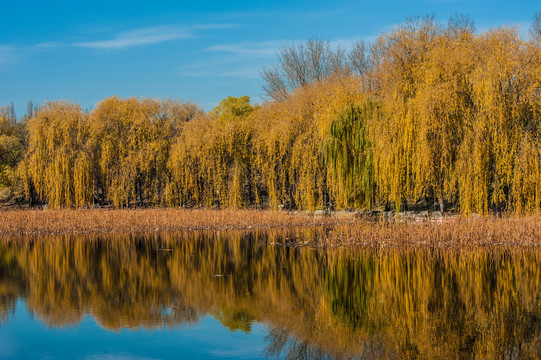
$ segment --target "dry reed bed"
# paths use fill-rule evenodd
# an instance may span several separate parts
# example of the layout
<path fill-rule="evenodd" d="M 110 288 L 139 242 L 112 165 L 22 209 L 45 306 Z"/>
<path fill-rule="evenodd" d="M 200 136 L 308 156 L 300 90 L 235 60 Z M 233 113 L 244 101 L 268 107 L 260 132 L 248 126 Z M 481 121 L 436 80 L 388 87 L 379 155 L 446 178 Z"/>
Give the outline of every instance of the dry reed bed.
<path fill-rule="evenodd" d="M 425 222 L 405 221 L 395 223 L 371 221 L 349 216 L 315 216 L 304 213 L 293 213 L 260 210 L 150 209 L 128 210 L 90 209 L 88 210 L 14 210 L 0 211 L 0 236 L 26 236 L 68 234 L 142 233 L 172 231 L 211 230 L 238 230 L 327 226 L 324 230 L 304 236 L 302 232 L 297 236 L 277 245 L 323 247 L 327 248 L 344 247 L 368 247 L 377 248 L 426 246 L 439 248 L 500 246 L 509 247 L 541 247 L 541 215 L 496 218 L 492 217 L 447 217 L 445 221 L 429 221 Z"/>
<path fill-rule="evenodd" d="M 498 218 L 492 217 L 455 217 L 450 221 L 421 223 L 413 221 L 409 222 L 391 223 L 358 221 L 354 224 L 346 226 L 338 226 L 319 238 L 307 245 L 319 247 L 370 247 L 374 248 L 407 247 L 463 248 L 468 247 L 541 247 L 541 215 L 536 215 Z"/>
<path fill-rule="evenodd" d="M 88 209 L 84 210 L 14 210 L 0 211 L 0 236 L 6 236 L 66 234 L 90 234 L 113 233 L 200 230 L 225 230 L 312 226 L 343 224 L 353 222 L 352 218 L 312 216 L 304 213 L 298 214 L 290 214 L 286 212 L 255 210 L 208 210 L 158 209 L 121 210 L 115 209 Z"/>

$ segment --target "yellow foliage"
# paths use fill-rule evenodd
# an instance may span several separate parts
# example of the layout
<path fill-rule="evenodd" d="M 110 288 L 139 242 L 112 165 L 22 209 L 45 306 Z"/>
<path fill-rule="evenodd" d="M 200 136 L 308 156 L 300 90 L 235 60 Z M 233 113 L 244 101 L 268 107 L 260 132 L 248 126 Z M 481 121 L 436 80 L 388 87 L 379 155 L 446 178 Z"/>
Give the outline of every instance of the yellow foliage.
<path fill-rule="evenodd" d="M 28 150 L 20 168 L 28 197 L 35 195 L 52 206 L 84 206 L 96 201 L 120 207 L 138 205 L 223 206 L 228 207 L 263 206 L 306 209 L 393 206 L 397 210 L 409 202 L 456 204 L 462 213 L 498 211 L 533 212 L 541 208 L 539 157 L 541 150 L 541 48 L 537 42 L 522 40 L 515 28 L 498 28 L 477 34 L 467 18 L 457 17 L 447 26 L 440 25 L 431 18 L 413 19 L 378 37 L 367 56 L 362 49 L 362 70 L 355 75 L 346 68 L 311 83 L 304 81 L 276 101 L 254 106 L 248 96 L 226 98 L 207 115 L 195 105 L 160 100 L 111 97 L 100 102 L 90 114 L 84 114 L 78 106 L 61 102 L 46 104 L 28 124 L 29 139 Z M 0 152 L 14 144 L 0 132 Z M 358 114 L 344 117 L 348 109 L 359 109 Z M 5 165 L 0 162 L 0 177 L 5 177 Z"/>
<path fill-rule="evenodd" d="M 520 39 L 515 28 L 499 28 L 477 35 L 469 28 L 442 28 L 429 19 L 409 22 L 378 38 L 374 48 L 378 58 L 368 76 L 371 80 L 373 95 L 382 103 L 383 121 L 374 122 L 372 128 L 377 185 L 380 199 L 395 203 L 397 209 L 403 201 L 435 198 L 442 202 L 459 202 L 461 211 L 468 213 L 473 211 L 485 213 L 491 210 L 514 210 L 520 212 L 527 209 L 515 202 L 525 196 L 536 205 L 527 206 L 530 210 L 539 208 L 539 200 L 521 192 L 522 187 L 513 185 L 513 181 L 525 167 L 516 166 L 524 136 L 539 139 L 539 97 L 541 60 L 539 48 Z M 539 141 L 535 140 L 529 144 L 539 151 Z"/>
<path fill-rule="evenodd" d="M 160 199 L 159 176 L 163 176 L 163 169 L 168 153 L 168 140 L 171 136 L 171 125 L 160 116 L 161 104 L 155 100 L 123 99 L 112 97 L 101 101 L 91 115 L 92 137 L 90 142 L 95 154 L 98 166 L 100 186 L 106 197 L 112 201 L 115 206 L 128 206 L 137 202 L 142 206 L 148 197 L 159 203 Z"/>
<path fill-rule="evenodd" d="M 248 95 L 240 98 L 230 97 L 222 101 L 219 106 L 212 111 L 211 115 L 198 117 L 184 126 L 172 149 L 168 164 L 168 168 L 171 173 L 172 181 L 169 191 L 170 205 L 207 206 L 223 206 L 235 208 L 259 202 L 257 190 L 255 183 L 251 152 L 253 132 L 250 114 L 256 109 L 250 104 Z"/>
<path fill-rule="evenodd" d="M 311 229 L 297 232 L 228 233 L 218 232 L 132 236 L 42 238 L 31 240 L 4 241 L 0 243 L 0 265 L 4 275 L 0 279 L 0 319 L 5 318 L 19 299 L 25 300 L 29 311 L 50 326 L 75 325 L 88 315 L 106 329 L 174 327 L 194 322 L 206 316 L 215 316 L 224 326 L 249 332 L 253 320 L 273 328 L 267 339 L 271 354 L 300 358 L 295 349 L 316 348 L 335 358 L 369 357 L 388 358 L 503 358 L 510 355 L 514 358 L 539 358 L 541 279 L 540 252 L 535 249 L 520 249 L 408 250 L 313 251 L 267 246 L 272 242 L 282 243 L 288 237 L 312 239 L 323 235 Z M 283 343 L 284 336 L 303 340 L 292 340 L 291 348 Z"/>
<path fill-rule="evenodd" d="M 328 173 L 323 159 L 322 144 L 327 135 L 330 124 L 339 113 L 352 104 L 360 103 L 363 98 L 360 89 L 358 79 L 349 77 L 333 77 L 302 88 L 293 93 L 286 101 L 269 103 L 262 106 L 261 110 L 255 113 L 254 122 L 256 127 L 254 145 L 255 165 L 262 177 L 262 192 L 266 193 L 271 207 L 285 206 L 312 210 L 326 206 L 330 203 L 329 193 L 339 192 L 339 185 L 329 181 L 330 173 Z"/>
<path fill-rule="evenodd" d="M 93 180 L 92 173 L 91 152 L 87 145 L 89 137 L 89 125 L 87 115 L 81 110 L 80 106 L 70 103 L 61 101 L 57 102 L 50 102 L 41 107 L 34 118 L 28 120 L 27 128 L 28 132 L 28 148 L 20 169 L 27 196 L 31 196 L 34 191 L 39 198 L 53 208 L 89 205 L 92 201 Z"/>

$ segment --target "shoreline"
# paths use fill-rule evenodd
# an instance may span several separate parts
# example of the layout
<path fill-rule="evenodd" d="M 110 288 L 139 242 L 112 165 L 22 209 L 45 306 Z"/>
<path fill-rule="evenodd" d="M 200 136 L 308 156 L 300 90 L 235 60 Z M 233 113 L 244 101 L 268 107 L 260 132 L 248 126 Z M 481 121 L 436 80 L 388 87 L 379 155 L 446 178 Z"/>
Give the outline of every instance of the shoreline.
<path fill-rule="evenodd" d="M 494 247 L 541 248 L 541 214 L 514 216 L 475 216 L 465 217 L 454 214 L 431 217 L 398 216 L 390 221 L 384 218 L 374 219 L 355 212 L 334 212 L 330 214 L 263 210 L 170 209 L 133 209 L 127 210 L 113 209 L 47 210 L 0 210 L 0 238 L 25 237 L 37 237 L 53 235 L 81 235 L 142 234 L 194 231 L 246 231 L 274 229 L 296 229 L 326 227 L 325 231 L 313 237 L 301 237 L 293 241 L 285 239 L 283 243 L 272 243 L 273 246 L 321 248 L 325 249 L 338 248 L 465 248 Z"/>
<path fill-rule="evenodd" d="M 37 209 L 13 209 L 0 211 L 0 236 L 31 236 L 70 234 L 146 233 L 159 232 L 215 230 L 246 230 L 259 229 L 346 225 L 356 222 L 353 214 L 349 216 L 338 215 L 324 216 L 305 213 L 300 213 L 266 210 L 235 210 L 225 209 L 221 210 L 203 209 L 153 208 L 151 209 L 91 209 L 59 210 Z"/>

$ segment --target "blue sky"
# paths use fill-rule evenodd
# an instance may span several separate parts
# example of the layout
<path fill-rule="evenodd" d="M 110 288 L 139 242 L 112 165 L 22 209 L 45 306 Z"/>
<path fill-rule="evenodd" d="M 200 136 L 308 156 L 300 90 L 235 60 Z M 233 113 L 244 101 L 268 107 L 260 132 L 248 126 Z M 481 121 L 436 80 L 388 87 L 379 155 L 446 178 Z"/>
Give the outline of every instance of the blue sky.
<path fill-rule="evenodd" d="M 268 1 L 112 1 L 49 1 L 0 0 L 0 106 L 15 101 L 17 115 L 24 115 L 29 99 L 38 104 L 48 100 L 63 99 L 80 103 L 86 110 L 107 96 L 170 98 L 196 102 L 208 111 L 224 97 L 248 95 L 256 102 L 263 101 L 258 70 L 273 63 L 280 48 L 290 42 L 317 37 L 345 46 L 359 39 L 369 40 L 389 30 L 408 16 L 434 14 L 438 20 L 445 22 L 453 13 L 462 12 L 474 18 L 478 31 L 499 25 L 520 26 L 522 33 L 526 34 L 534 12 L 541 10 L 541 3 L 532 0 L 500 1 L 481 0 L 357 1 L 280 0 Z"/>

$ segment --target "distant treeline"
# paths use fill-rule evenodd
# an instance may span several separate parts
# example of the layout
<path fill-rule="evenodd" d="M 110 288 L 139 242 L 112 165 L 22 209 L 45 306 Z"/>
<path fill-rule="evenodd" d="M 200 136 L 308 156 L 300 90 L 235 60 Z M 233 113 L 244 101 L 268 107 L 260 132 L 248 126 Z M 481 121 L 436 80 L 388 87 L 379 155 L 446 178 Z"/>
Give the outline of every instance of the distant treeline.
<path fill-rule="evenodd" d="M 537 211 L 541 205 L 541 12 L 534 17 L 530 36 L 523 40 L 515 28 L 498 27 L 478 34 L 470 18 L 455 15 L 445 27 L 431 18 L 411 19 L 369 44 L 358 42 L 347 52 L 318 39 L 286 46 L 278 56 L 278 64 L 262 70 L 263 88 L 270 100 L 258 106 L 251 104 L 249 97 L 228 97 L 207 114 L 195 104 L 147 99 L 110 97 L 98 103 L 92 111 L 84 112 L 79 105 L 60 101 L 39 105 L 21 124 L 12 121 L 7 107 L 0 118 L 0 186 L 18 186 L 32 204 L 45 203 L 52 207 L 81 207 L 108 203 L 118 207 L 147 206 L 210 206 L 233 207 L 260 206 L 312 209 L 328 207 L 373 209 L 379 207 L 399 209 L 417 203 L 454 205 L 462 212 L 510 211 L 519 213 Z"/>

